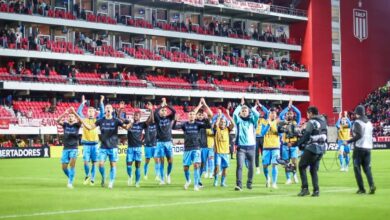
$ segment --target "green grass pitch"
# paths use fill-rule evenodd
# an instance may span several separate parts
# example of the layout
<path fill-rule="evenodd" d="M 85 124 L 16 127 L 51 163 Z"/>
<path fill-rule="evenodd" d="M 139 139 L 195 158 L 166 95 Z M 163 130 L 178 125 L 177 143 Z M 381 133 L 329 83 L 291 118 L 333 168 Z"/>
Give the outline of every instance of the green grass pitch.
<path fill-rule="evenodd" d="M 306 197 L 300 198 L 296 196 L 300 188 L 297 184 L 285 185 L 284 171 L 279 166 L 279 189 L 273 190 L 265 188 L 265 182 L 263 174 L 255 175 L 254 189 L 250 191 L 246 189 L 241 193 L 234 190 L 236 160 L 232 160 L 227 181 L 228 188 L 213 187 L 211 179 L 202 179 L 205 188 L 198 192 L 193 191 L 192 186 L 188 191 L 183 190 L 184 178 L 182 167 L 181 156 L 175 156 L 174 167 L 171 185 L 159 186 L 154 179 L 154 166 L 152 161 L 150 168 L 149 180 L 142 180 L 140 188 L 131 187 L 127 186 L 127 176 L 125 166 L 125 158 L 119 158 L 117 177 L 114 189 L 101 188 L 99 184 L 93 186 L 86 186 L 82 184 L 84 177 L 82 159 L 78 158 L 74 189 L 67 189 L 65 175 L 61 172 L 59 159 L 30 159 L 0 160 L 0 219 L 110 219 L 184 219 L 188 220 L 217 219 L 238 219 L 242 220 L 249 219 L 344 219 L 388 219 L 390 212 L 390 151 L 373 151 L 372 159 L 373 175 L 378 189 L 376 195 L 355 195 L 357 189 L 351 165 L 348 173 L 341 173 L 336 163 L 336 152 L 327 152 L 323 163 L 321 163 L 319 176 L 320 180 L 321 194 L 319 198 Z M 97 182 L 100 182 L 100 174 L 97 172 Z"/>

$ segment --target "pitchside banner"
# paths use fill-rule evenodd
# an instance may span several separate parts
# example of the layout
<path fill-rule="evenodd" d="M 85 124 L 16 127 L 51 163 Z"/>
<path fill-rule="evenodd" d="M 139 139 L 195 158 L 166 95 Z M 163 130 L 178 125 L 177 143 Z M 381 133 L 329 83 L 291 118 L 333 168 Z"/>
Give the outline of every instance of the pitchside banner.
<path fill-rule="evenodd" d="M 386 149 L 390 149 L 390 142 L 374 142 L 374 144 L 373 149 L 375 150 Z M 337 143 L 331 142 L 333 143 L 329 143 L 328 146 L 327 150 L 330 151 L 334 151 L 338 150 L 338 146 Z"/>
<path fill-rule="evenodd" d="M 50 156 L 53 158 L 61 158 L 62 154 L 63 146 L 51 146 L 50 149 Z M 172 148 L 173 154 L 175 155 L 179 155 L 183 154 L 184 150 L 184 145 L 174 145 Z M 118 152 L 119 156 L 125 156 L 127 153 L 127 146 L 121 145 L 119 145 L 118 148 Z M 82 157 L 83 149 L 82 145 L 81 147 L 80 145 L 78 148 L 78 157 Z M 143 155 L 144 157 L 144 151 L 142 151 Z"/>
<path fill-rule="evenodd" d="M 0 158 L 8 159 L 17 158 L 49 158 L 50 156 L 50 148 L 48 147 L 25 147 L 21 148 L 17 147 L 12 147 L 14 148 L 0 148 Z"/>

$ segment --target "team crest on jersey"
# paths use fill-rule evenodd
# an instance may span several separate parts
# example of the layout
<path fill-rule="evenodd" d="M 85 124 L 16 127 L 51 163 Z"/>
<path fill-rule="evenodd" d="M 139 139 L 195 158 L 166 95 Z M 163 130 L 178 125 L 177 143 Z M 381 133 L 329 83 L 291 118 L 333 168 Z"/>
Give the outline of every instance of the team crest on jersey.
<path fill-rule="evenodd" d="M 367 10 L 357 9 L 353 9 L 353 26 L 354 36 L 362 42 L 364 40 L 368 38 L 368 14 Z"/>

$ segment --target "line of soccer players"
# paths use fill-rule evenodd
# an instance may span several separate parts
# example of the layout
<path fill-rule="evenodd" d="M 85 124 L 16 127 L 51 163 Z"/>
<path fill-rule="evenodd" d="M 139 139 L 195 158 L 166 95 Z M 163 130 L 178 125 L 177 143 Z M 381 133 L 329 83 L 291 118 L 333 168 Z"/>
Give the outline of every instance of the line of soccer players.
<path fill-rule="evenodd" d="M 95 185 L 95 167 L 99 162 L 99 171 L 102 177 L 101 185 L 105 187 L 106 179 L 104 164 L 108 156 L 110 164 L 110 171 L 108 188 L 113 188 L 116 174 L 116 164 L 118 160 L 118 128 L 121 127 L 127 131 L 128 144 L 126 161 L 128 178 L 128 185 L 133 185 L 133 163 L 135 168 L 135 186 L 140 187 L 142 152 L 142 145 L 144 145 L 145 160 L 143 177 L 147 180 L 150 160 L 154 158 L 156 179 L 162 185 L 171 183 L 172 161 L 172 129 L 182 130 L 184 134 L 184 143 L 183 166 L 185 181 L 184 188 L 188 189 L 191 183 L 190 174 L 190 168 L 193 164 L 194 182 L 194 190 L 202 189 L 201 176 L 205 171 L 207 177 L 214 178 L 214 186 L 226 186 L 226 177 L 227 169 L 230 165 L 229 154 L 230 134 L 235 127 L 237 152 L 236 186 L 235 190 L 242 191 L 242 172 L 244 162 L 248 169 L 248 178 L 245 186 L 252 190 L 253 175 L 256 167 L 257 174 L 260 174 L 260 154 L 262 154 L 263 171 L 266 181 L 266 187 L 277 188 L 278 165 L 282 164 L 286 169 L 286 184 L 299 183 L 295 169 L 287 169 L 289 167 L 296 167 L 299 153 L 298 147 L 294 144 L 298 141 L 301 112 L 291 103 L 278 115 L 275 108 L 267 109 L 257 101 L 253 107 L 242 98 L 240 104 L 236 107 L 232 118 L 228 111 L 224 112 L 220 108 L 214 116 L 203 97 L 200 101 L 198 106 L 188 113 L 188 121 L 179 122 L 174 108 L 168 105 L 166 99 L 162 99 L 160 106 L 154 110 L 152 103 L 146 104 L 151 116 L 145 121 L 141 123 L 141 112 L 136 111 L 133 116 L 133 121 L 123 118 L 119 115 L 114 116 L 113 108 L 109 103 L 104 107 L 104 95 L 100 100 L 100 111 L 98 115 L 95 109 L 90 106 L 87 111 L 87 118 L 82 114 L 86 102 L 83 95 L 81 104 L 76 113 L 72 107 L 59 117 L 57 121 L 64 129 L 62 164 L 62 168 L 68 177 L 68 187 L 73 189 L 77 153 L 79 129 L 82 125 L 82 138 L 85 179 L 84 184 Z M 342 162 L 344 171 L 349 161 L 345 155 L 348 150 L 347 146 L 343 146 L 342 140 L 350 138 L 347 130 L 351 126 L 348 117 L 340 117 L 336 127 L 340 128 L 339 136 L 339 144 L 344 147 L 340 151 L 340 157 L 347 162 Z M 62 122 L 65 115 L 69 114 L 67 122 Z M 99 140 L 97 127 L 101 128 Z M 167 162 L 167 169 L 166 176 L 164 166 Z M 219 175 L 222 179 L 219 185 Z M 268 173 L 271 166 L 271 175 Z"/>

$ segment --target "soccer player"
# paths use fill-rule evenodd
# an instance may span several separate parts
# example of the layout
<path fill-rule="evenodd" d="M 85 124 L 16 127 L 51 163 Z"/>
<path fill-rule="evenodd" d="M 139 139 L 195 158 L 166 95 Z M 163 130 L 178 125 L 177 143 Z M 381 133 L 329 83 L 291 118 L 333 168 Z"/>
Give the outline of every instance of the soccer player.
<path fill-rule="evenodd" d="M 159 163 L 160 175 L 160 185 L 165 185 L 164 174 L 164 157 L 166 157 L 168 162 L 167 171 L 167 176 L 166 180 L 169 185 L 171 183 L 171 179 L 170 175 L 173 167 L 172 160 L 173 160 L 172 155 L 172 123 L 175 118 L 176 112 L 173 107 L 168 106 L 165 98 L 162 98 L 162 102 L 160 107 L 155 110 L 154 114 L 154 118 L 156 122 L 157 128 L 157 145 L 155 155 L 158 159 Z M 168 108 L 172 112 L 168 116 Z"/>
<path fill-rule="evenodd" d="M 256 134 L 256 150 L 255 159 L 256 173 L 258 174 L 262 173 L 260 171 L 260 154 L 262 154 L 263 148 L 263 144 L 264 138 L 261 133 L 262 129 L 265 125 L 267 121 L 269 112 L 268 113 L 268 109 L 264 106 L 260 104 L 260 102 L 257 103 L 259 104 L 255 107 L 257 107 L 261 108 L 262 112 L 263 112 L 259 119 L 257 123 Z"/>
<path fill-rule="evenodd" d="M 175 129 L 179 129 L 183 130 L 184 134 L 184 144 L 183 167 L 186 181 L 184 187 L 187 190 L 191 182 L 190 177 L 190 173 L 189 168 L 193 163 L 194 169 L 194 191 L 199 191 L 200 185 L 200 173 L 199 168 L 201 160 L 200 155 L 201 157 L 199 134 L 201 131 L 201 129 L 205 129 L 210 128 L 210 124 L 208 120 L 201 122 L 196 120 L 196 114 L 199 109 L 199 105 L 197 108 L 192 111 L 188 113 L 189 119 L 188 121 L 183 123 L 179 125 L 175 122 L 173 128 Z M 200 104 L 203 102 L 201 100 Z"/>
<path fill-rule="evenodd" d="M 155 155 L 156 148 L 157 142 L 157 126 L 155 122 L 154 117 L 153 104 L 150 102 L 148 102 L 147 107 L 150 111 L 150 118 L 151 116 L 149 123 L 145 129 L 144 142 L 145 163 L 144 166 L 144 178 L 147 179 L 148 177 L 148 168 L 150 161 L 151 158 L 154 158 L 155 164 L 155 173 L 156 177 L 155 179 L 159 181 L 160 179 L 159 172 L 158 159 Z"/>
<path fill-rule="evenodd" d="M 341 170 L 339 171 L 345 172 L 343 171 L 348 171 L 349 162 L 350 158 L 349 157 L 350 149 L 349 144 L 344 144 L 345 142 L 351 138 L 350 133 L 351 126 L 351 122 L 347 114 L 348 114 L 345 110 L 344 114 L 344 118 L 341 111 L 339 114 L 339 118 L 336 124 L 336 126 L 338 130 L 338 142 L 339 158 Z"/>
<path fill-rule="evenodd" d="M 116 170 L 118 158 L 118 128 L 121 127 L 124 129 L 127 129 L 127 127 L 122 120 L 113 117 L 112 113 L 113 113 L 113 106 L 109 104 L 105 106 L 105 115 L 103 118 L 96 121 L 95 124 L 90 125 L 88 124 L 83 124 L 87 129 L 92 130 L 96 128 L 96 127 L 100 127 L 101 134 L 100 137 L 101 144 L 98 157 L 99 163 L 99 171 L 102 177 L 101 186 L 104 187 L 105 185 L 105 169 L 104 165 L 108 156 L 110 163 L 110 172 L 108 188 L 112 190 L 116 175 Z"/>
<path fill-rule="evenodd" d="M 75 175 L 75 166 L 78 152 L 79 138 L 79 130 L 81 126 L 80 122 L 76 120 L 76 116 L 73 110 L 69 109 L 59 116 L 56 122 L 63 127 L 64 134 L 63 139 L 64 148 L 63 149 L 61 162 L 63 171 L 68 178 L 68 182 L 67 187 L 73 190 L 73 183 Z M 68 121 L 64 123 L 63 118 L 68 114 Z"/>
<path fill-rule="evenodd" d="M 85 176 L 84 185 L 91 184 L 89 185 L 94 185 L 95 182 L 96 166 L 98 154 L 98 144 L 99 142 L 98 129 L 89 130 L 83 126 L 81 143 L 83 146 L 83 151 L 84 169 L 86 177 Z M 81 103 L 77 111 L 78 115 L 82 118 L 84 122 L 91 125 L 95 123 L 97 119 L 100 119 L 104 117 L 104 96 L 100 96 L 100 110 L 99 114 L 96 119 L 96 111 L 94 107 L 90 106 L 88 108 L 87 115 L 86 119 L 83 113 L 83 109 L 86 103 L 85 97 L 83 94 Z M 90 161 L 92 166 L 90 170 L 89 165 Z"/>
<path fill-rule="evenodd" d="M 213 168 L 214 164 L 213 157 L 213 150 L 208 147 L 207 142 L 207 134 L 206 129 L 202 128 L 200 131 L 199 136 L 201 151 L 201 165 L 200 176 L 202 176 L 203 172 L 206 172 L 205 178 L 209 177 L 208 176 L 207 173 L 209 166 L 209 162 L 211 159 L 212 163 L 211 167 L 213 171 Z M 199 104 L 197 108 L 203 107 L 206 108 L 207 117 L 205 117 L 203 108 L 198 111 L 197 110 L 196 120 L 197 122 L 206 123 L 206 121 L 208 121 L 213 117 L 213 113 L 212 112 L 208 106 L 204 98 L 201 98 Z M 200 183 L 200 186 L 202 186 L 202 183 Z M 211 173 L 212 176 L 212 170 L 210 173 Z"/>
<path fill-rule="evenodd" d="M 214 151 L 215 140 L 215 136 L 214 132 L 211 128 L 207 128 L 209 129 L 206 129 L 207 141 L 207 146 L 210 151 Z M 214 159 L 215 159 L 214 155 L 212 156 L 210 156 L 208 160 L 208 172 L 204 175 L 211 177 L 209 178 L 213 178 L 213 176 L 214 170 L 211 170 L 215 168 L 214 163 Z"/>
<path fill-rule="evenodd" d="M 263 150 L 262 160 L 263 166 L 263 170 L 266 180 L 266 186 L 267 188 L 271 186 L 271 180 L 269 177 L 268 165 L 272 165 L 272 188 L 277 189 L 277 178 L 278 174 L 277 163 L 277 159 L 279 158 L 280 150 L 280 143 L 278 123 L 277 113 L 275 108 L 271 108 L 269 111 L 269 117 L 266 126 L 263 127 L 262 132 L 262 136 L 264 137 Z"/>
<path fill-rule="evenodd" d="M 253 171 L 254 173 L 255 147 L 256 143 L 255 136 L 257 122 L 259 118 L 259 114 L 255 107 L 249 108 L 245 103 L 244 97 L 241 100 L 241 105 L 237 106 L 233 114 L 233 118 L 237 129 L 236 133 L 237 135 L 236 139 L 237 151 L 237 157 L 236 180 L 236 184 L 235 191 L 242 191 L 242 169 L 244 161 L 248 159 L 248 179 L 246 185 L 248 189 L 252 189 Z"/>
<path fill-rule="evenodd" d="M 214 156 L 215 160 L 214 181 L 214 186 L 218 186 L 218 175 L 221 169 L 222 170 L 221 181 L 221 186 L 226 188 L 226 181 L 227 169 L 230 163 L 229 160 L 229 133 L 233 130 L 234 126 L 234 121 L 230 116 L 229 111 L 226 111 L 227 117 L 230 122 L 227 127 L 227 121 L 222 118 L 222 115 L 219 116 L 217 120 L 213 126 L 215 131 L 215 145 L 214 152 L 215 152 Z"/>
<path fill-rule="evenodd" d="M 135 185 L 137 188 L 140 187 L 140 182 L 141 172 L 140 168 L 142 157 L 142 133 L 149 123 L 151 119 L 151 115 L 146 122 L 140 122 L 141 116 L 141 111 L 135 111 L 133 117 L 133 122 L 130 122 L 127 126 L 128 147 L 127 152 L 127 172 L 129 177 L 128 182 L 128 186 L 132 185 L 133 176 L 132 175 L 132 165 L 135 161 Z"/>
<path fill-rule="evenodd" d="M 282 160 L 287 162 L 291 162 L 297 168 L 298 150 L 298 146 L 295 145 L 298 140 L 299 131 L 298 127 L 300 123 L 301 119 L 301 112 L 293 105 L 291 99 L 288 105 L 280 114 L 279 117 L 282 122 L 283 126 L 281 129 L 283 131 L 282 138 Z M 292 184 L 291 176 L 291 172 L 288 172 L 286 168 L 286 184 Z M 294 182 L 299 183 L 297 174 L 294 170 L 293 174 Z M 294 111 L 297 117 L 294 119 Z"/>

